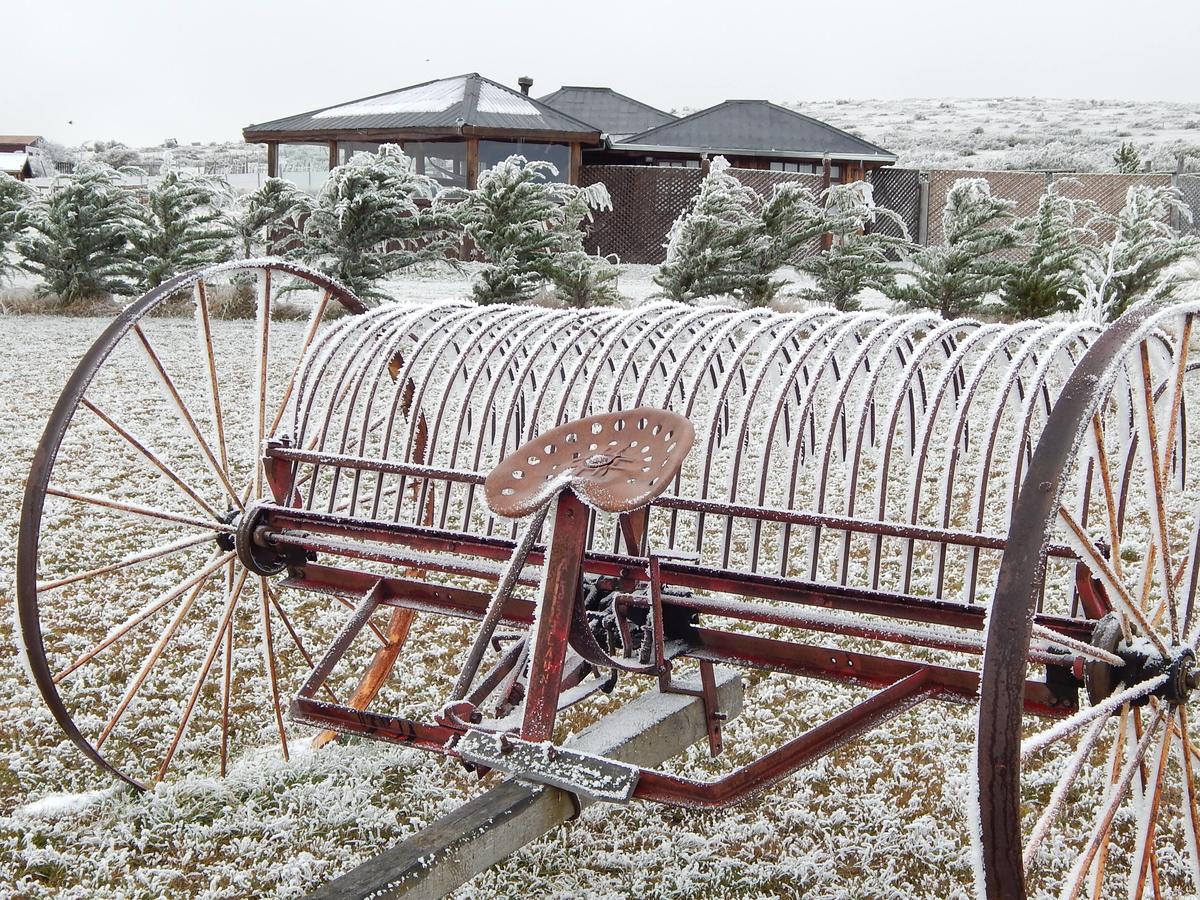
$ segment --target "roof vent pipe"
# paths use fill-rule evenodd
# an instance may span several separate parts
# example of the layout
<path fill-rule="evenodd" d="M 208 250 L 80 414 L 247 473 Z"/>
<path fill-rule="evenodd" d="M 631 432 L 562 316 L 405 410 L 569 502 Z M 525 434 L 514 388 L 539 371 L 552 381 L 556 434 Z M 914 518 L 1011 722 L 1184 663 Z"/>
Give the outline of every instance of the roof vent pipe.
<path fill-rule="evenodd" d="M 528 76 L 520 76 L 517 83 L 523 95 L 528 96 L 534 82 L 532 78 Z"/>

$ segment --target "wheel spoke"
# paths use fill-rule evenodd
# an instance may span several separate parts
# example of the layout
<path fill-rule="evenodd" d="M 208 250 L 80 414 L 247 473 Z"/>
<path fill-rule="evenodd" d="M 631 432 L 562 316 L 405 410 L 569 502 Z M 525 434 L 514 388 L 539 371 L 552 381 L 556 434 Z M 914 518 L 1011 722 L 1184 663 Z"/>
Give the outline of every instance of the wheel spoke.
<path fill-rule="evenodd" d="M 224 430 L 223 411 L 220 399 L 219 382 L 212 339 L 210 313 L 207 296 L 206 286 L 203 280 L 198 280 L 195 286 L 196 320 L 199 329 L 200 348 L 205 360 L 209 381 L 211 406 L 221 466 L 225 473 L 229 471 L 227 444 Z"/>
<path fill-rule="evenodd" d="M 1082 710 L 1046 729 L 1024 740 L 1021 745 L 1021 759 L 1024 760 L 1052 743 L 1065 737 L 1096 719 L 1112 715 L 1125 703 L 1141 698 L 1166 683 L 1171 675 L 1164 673 L 1107 697 L 1100 703 Z"/>
<path fill-rule="evenodd" d="M 183 622 L 195 601 L 206 586 L 213 573 L 211 573 L 195 584 L 164 630 L 111 716 L 95 743 L 97 749 L 101 748 L 148 677 L 152 669 Z"/>
<path fill-rule="evenodd" d="M 223 660 L 220 759 L 220 777 L 226 776 L 229 738 L 229 715 L 232 693 L 234 638 L 235 622 L 231 619 L 225 633 Z M 232 594 L 235 582 L 235 564 L 231 561 L 228 566 L 226 574 L 225 593 L 226 600 Z"/>
<path fill-rule="evenodd" d="M 1126 663 L 1120 656 L 1100 648 L 1066 636 L 1048 627 L 1039 624 L 1035 622 L 1032 627 L 1032 635 L 1050 644 L 1074 651 L 1075 653 L 1096 661 L 1119 667 Z"/>
<path fill-rule="evenodd" d="M 45 494 L 87 504 L 109 508 L 136 517 L 188 525 L 214 532 L 234 532 L 233 526 L 214 520 L 208 520 L 131 503 L 97 495 L 83 494 L 52 487 L 48 487 Z"/>
<path fill-rule="evenodd" d="M 208 543 L 213 540 L 211 535 L 204 534 L 185 538 L 129 555 L 115 562 L 79 573 L 38 583 L 37 590 L 40 594 L 68 585 L 134 566 L 182 551 L 203 543 Z"/>
<path fill-rule="evenodd" d="M 1146 878 L 1154 859 L 1156 824 L 1171 743 L 1172 728 L 1169 720 L 1164 727 L 1158 757 L 1158 763 L 1149 788 L 1149 802 L 1143 802 L 1139 814 L 1137 843 L 1134 857 L 1138 864 L 1130 872 L 1130 900 L 1139 900 L 1143 896 Z"/>
<path fill-rule="evenodd" d="M 1045 809 L 1035 825 L 1025 849 L 1023 859 L 1024 869 L 1028 871 L 1050 827 L 1059 815 L 1068 792 L 1074 783 L 1083 764 L 1094 748 L 1109 719 L 1100 719 L 1094 723 L 1084 736 L 1055 787 Z"/>
<path fill-rule="evenodd" d="M 269 337 L 271 317 L 271 269 L 265 269 L 260 272 L 261 286 L 261 294 L 258 306 L 256 371 L 255 384 L 257 395 L 254 399 L 255 419 L 254 445 L 251 449 L 251 458 L 254 468 L 254 496 L 257 501 L 263 497 L 263 467 L 260 461 L 265 436 L 268 371 Z"/>
<path fill-rule="evenodd" d="M 280 618 L 293 643 L 304 659 L 310 670 L 316 667 L 313 659 L 307 650 L 301 638 L 279 600 L 277 593 L 268 586 L 267 590 L 271 605 Z M 325 683 L 324 688 L 334 703 L 340 702 L 331 688 Z"/>
<path fill-rule="evenodd" d="M 1164 494 L 1163 477 L 1155 411 L 1154 394 L 1147 342 L 1140 343 L 1140 357 L 1142 380 L 1142 392 L 1135 391 L 1136 402 L 1139 407 L 1138 425 L 1151 480 L 1152 507 L 1150 511 L 1151 535 L 1158 548 L 1159 575 L 1162 581 L 1167 603 L 1169 621 L 1173 636 L 1178 637 L 1178 614 L 1172 578 L 1172 567 Z M 1148 569 L 1145 577 L 1149 580 L 1152 569 Z"/>
<path fill-rule="evenodd" d="M 156 780 L 160 781 L 164 778 L 183 737 L 195 706 L 226 632 L 231 626 L 234 611 L 248 575 L 249 570 L 242 568 L 224 609 L 219 624 L 197 676 L 190 695 L 183 709 L 177 729 L 166 754 L 156 774 Z"/>
<path fill-rule="evenodd" d="M 272 634 L 267 584 L 265 578 L 260 576 L 258 580 L 261 602 L 262 648 L 273 708 L 284 759 L 289 759 L 287 738 L 280 703 Z"/>
<path fill-rule="evenodd" d="M 222 466 L 203 436 L 195 419 L 163 365 L 160 359 L 140 325 L 134 325 L 133 332 L 138 338 L 150 364 L 179 414 L 185 426 L 189 430 L 213 472 L 223 486 L 231 501 L 241 510 L 242 505 L 229 479 L 227 471 Z"/>
<path fill-rule="evenodd" d="M 1124 705 L 1121 709 L 1117 732 L 1106 767 L 1109 774 L 1108 782 L 1110 791 L 1118 783 L 1123 766 L 1128 729 L 1132 718 L 1129 705 Z M 1111 837 L 1111 829 L 1103 838 L 1093 864 L 1091 878 L 1092 884 L 1089 896 L 1098 900 L 1101 896 Z"/>
<path fill-rule="evenodd" d="M 1184 385 L 1190 353 L 1190 343 L 1193 326 L 1193 313 L 1188 313 L 1183 317 L 1180 339 L 1177 344 L 1176 363 L 1169 409 L 1167 437 L 1163 445 L 1160 465 L 1164 472 L 1168 470 L 1174 452 L 1183 398 Z"/>
<path fill-rule="evenodd" d="M 153 465 L 157 468 L 205 513 L 216 518 L 218 514 L 189 484 L 143 442 L 87 398 L 83 397 L 81 402 Z"/>
<path fill-rule="evenodd" d="M 1178 721 L 1178 729 L 1176 733 L 1176 748 L 1180 769 L 1183 774 L 1182 793 L 1182 802 L 1186 819 L 1184 830 L 1192 876 L 1193 889 L 1200 890 L 1200 799 L 1197 795 L 1192 757 L 1195 750 L 1191 744 L 1187 719 L 1186 707 L 1180 706 L 1177 711 Z"/>
<path fill-rule="evenodd" d="M 173 600 L 185 593 L 217 569 L 234 559 L 236 554 L 232 552 L 222 554 L 218 551 L 209 559 L 201 570 L 166 592 L 113 629 L 102 639 L 82 654 L 73 662 L 53 677 L 54 682 L 58 683 L 75 671 L 81 666 L 91 661 L 94 657 L 155 614 Z"/>
<path fill-rule="evenodd" d="M 1110 599 L 1115 598 L 1124 612 L 1140 626 L 1144 635 L 1165 655 L 1169 655 L 1167 647 L 1135 600 L 1117 577 L 1108 563 L 1091 541 L 1086 532 L 1066 508 L 1060 505 L 1058 515 L 1065 528 L 1066 542 L 1110 593 Z"/>
<path fill-rule="evenodd" d="M 1104 429 L 1099 415 L 1095 414 L 1092 418 L 1093 434 L 1097 449 L 1096 460 L 1101 483 L 1103 490 L 1111 553 L 1111 563 L 1118 580 L 1122 578 L 1121 544 L 1120 531 L 1118 525 L 1118 510 L 1115 498 L 1105 445 Z"/>
<path fill-rule="evenodd" d="M 1163 723 L 1166 713 L 1165 708 L 1158 712 L 1151 726 L 1147 728 L 1130 759 L 1123 768 L 1119 779 L 1110 791 L 1098 813 L 1089 842 L 1084 852 L 1077 861 L 1065 885 L 1061 897 L 1066 898 L 1075 898 L 1086 879 L 1087 873 L 1102 843 L 1106 839 L 1117 811 L 1127 794 L 1134 775 L 1146 753 L 1153 737 Z"/>

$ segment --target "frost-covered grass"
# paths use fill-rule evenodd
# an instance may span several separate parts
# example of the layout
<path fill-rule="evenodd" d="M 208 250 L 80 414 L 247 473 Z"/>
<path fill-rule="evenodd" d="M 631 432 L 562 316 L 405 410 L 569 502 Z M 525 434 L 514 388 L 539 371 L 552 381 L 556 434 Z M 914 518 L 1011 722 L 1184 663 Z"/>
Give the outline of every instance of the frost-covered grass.
<path fill-rule="evenodd" d="M 0 825 L 0 889 L 26 896 L 296 896 L 419 829 L 478 790 L 457 767 L 433 756 L 368 741 L 349 741 L 317 752 L 302 751 L 311 729 L 292 728 L 293 760 L 283 764 L 268 730 L 236 755 L 226 780 L 186 768 L 145 796 L 114 788 L 61 735 L 19 667 L 11 639 L 12 573 L 21 490 L 32 452 L 50 407 L 73 365 L 108 320 L 0 316 L 0 572 L 0 604 Z M 973 880 L 964 814 L 975 719 L 972 707 L 928 702 L 789 779 L 764 796 L 728 810 L 699 813 L 641 804 L 596 808 L 463 888 L 460 896 L 663 897 L 720 896 L 819 897 L 967 897 Z M 864 696 L 863 692 L 812 681 L 751 675 L 744 715 L 726 731 L 727 755 L 714 764 L 696 747 L 676 766 L 707 778 L 758 755 Z M 402 662 L 403 691 L 415 691 L 412 703 L 429 704 L 464 638 L 463 629 L 423 619 Z M 397 299 L 428 300 L 462 294 L 464 283 L 431 276 L 398 284 Z M 86 521 L 63 521 L 59 543 L 84 551 L 99 538 Z M 652 268 L 640 267 L 623 275 L 622 289 L 633 303 L 652 291 Z M 185 322 L 160 323 L 163 343 L 191 341 Z M 97 443 L 79 463 L 103 473 L 105 445 Z M 1050 858 L 1069 859 L 1065 842 L 1057 836 L 1046 849 Z M 186 693 L 186 679 L 172 674 L 161 688 Z M 1161 865 L 1176 873 L 1180 862 L 1168 848 Z M 106 610 L 85 608 L 78 615 L 102 619 Z M 220 323 L 226 336 L 251 325 Z M 1044 793 L 1054 785 L 1047 770 Z"/>

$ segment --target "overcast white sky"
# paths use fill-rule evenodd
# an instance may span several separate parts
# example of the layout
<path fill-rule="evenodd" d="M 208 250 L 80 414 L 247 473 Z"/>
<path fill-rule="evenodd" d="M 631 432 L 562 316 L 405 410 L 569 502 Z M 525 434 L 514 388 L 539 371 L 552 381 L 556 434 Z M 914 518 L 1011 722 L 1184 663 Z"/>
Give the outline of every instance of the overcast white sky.
<path fill-rule="evenodd" d="M 621 0 L 545 3 L 462 0 L 374 3 L 296 0 L 98 0 L 4 0 L 0 21 L 0 133 L 38 133 L 65 144 L 96 138 L 138 143 L 238 139 L 242 126 L 434 78 L 475 71 L 510 85 L 529 73 L 539 97 L 564 84 L 606 85 L 660 107 L 703 107 L 729 98 L 804 99 L 1029 96 L 1200 102 L 1200 3 L 1195 0 L 1044 0 L 1036 2 L 914 0 L 830 2 L 628 2 Z"/>

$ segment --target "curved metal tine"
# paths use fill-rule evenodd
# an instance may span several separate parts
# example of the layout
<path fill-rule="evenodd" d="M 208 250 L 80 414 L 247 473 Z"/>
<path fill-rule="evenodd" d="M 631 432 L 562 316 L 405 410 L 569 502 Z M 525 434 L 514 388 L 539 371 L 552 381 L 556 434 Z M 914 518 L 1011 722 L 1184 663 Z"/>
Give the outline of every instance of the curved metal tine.
<path fill-rule="evenodd" d="M 1065 528 L 1066 543 L 1074 549 L 1084 563 L 1103 584 L 1112 598 L 1119 602 L 1121 609 L 1142 628 L 1144 635 L 1150 639 L 1161 653 L 1169 655 L 1167 646 L 1156 632 L 1135 600 L 1117 577 L 1108 563 L 1093 544 L 1086 532 L 1067 509 L 1060 505 L 1058 515 Z"/>
<path fill-rule="evenodd" d="M 267 593 L 271 604 L 281 620 L 292 641 L 310 669 L 315 668 L 314 660 L 306 648 L 300 636 L 280 602 L 278 594 L 267 585 Z M 335 694 L 326 683 L 324 687 L 334 704 L 339 702 Z"/>
<path fill-rule="evenodd" d="M 1195 751 L 1191 743 L 1187 719 L 1186 707 L 1181 705 L 1176 711 L 1178 718 L 1178 728 L 1175 733 L 1178 762 L 1183 776 L 1182 793 L 1182 803 L 1186 817 L 1185 834 L 1188 846 L 1188 852 L 1194 889 L 1200 890 L 1200 801 L 1198 797 L 1194 778 L 1195 772 L 1192 758 Z"/>
<path fill-rule="evenodd" d="M 229 479 L 228 472 L 223 468 L 203 436 L 195 419 L 163 365 L 162 361 L 144 332 L 140 324 L 135 324 L 132 330 L 139 341 L 151 366 L 173 403 L 186 427 L 191 433 L 213 472 L 221 483 L 230 499 L 240 510 L 243 506 Z"/>
<path fill-rule="evenodd" d="M 1142 382 L 1142 391 L 1134 391 L 1136 404 L 1139 412 L 1137 419 L 1151 478 L 1153 507 L 1149 510 L 1152 540 L 1158 545 L 1159 573 L 1167 599 L 1170 628 L 1174 638 L 1179 639 L 1177 606 L 1172 578 L 1172 562 L 1166 513 L 1162 467 L 1155 410 L 1154 393 L 1147 340 L 1142 340 L 1139 345 L 1139 353 Z M 1153 569 L 1148 569 L 1144 576 L 1148 581 L 1152 576 Z"/>
<path fill-rule="evenodd" d="M 1060 814 L 1067 794 L 1074 783 L 1084 763 L 1096 745 L 1109 719 L 1103 718 L 1094 723 L 1083 737 L 1055 786 L 1044 810 L 1037 822 L 1026 845 L 1023 856 L 1024 869 L 1028 872 L 1049 829 Z"/>
<path fill-rule="evenodd" d="M 1100 846 L 1107 838 L 1117 811 L 1124 800 L 1136 771 L 1139 767 L 1155 734 L 1164 723 L 1167 711 L 1164 707 L 1145 731 L 1131 757 L 1122 770 L 1120 777 L 1098 812 L 1089 842 L 1073 868 L 1061 895 L 1064 900 L 1077 897 Z"/>
<path fill-rule="evenodd" d="M 234 530 L 232 526 L 213 520 L 208 520 L 131 503 L 97 495 L 83 494 L 48 486 L 45 494 L 88 504 L 108 508 L 132 516 L 187 525 L 213 532 L 223 532 L 230 533 Z"/>
<path fill-rule="evenodd" d="M 1146 878 L 1155 862 L 1155 836 L 1158 813 L 1162 797 L 1163 783 L 1165 779 L 1173 729 L 1172 710 L 1166 710 L 1168 717 L 1164 723 L 1162 739 L 1159 749 L 1157 766 L 1153 777 L 1149 803 L 1141 803 L 1138 816 L 1137 842 L 1135 853 L 1137 865 L 1130 870 L 1130 897 L 1139 900 L 1143 896 Z M 1155 877 L 1156 886 L 1155 895 L 1159 894 Z"/>
<path fill-rule="evenodd" d="M 235 623 L 231 620 L 225 634 L 224 659 L 222 678 L 222 698 L 220 760 L 220 774 L 223 778 L 227 773 L 228 745 L 229 741 L 229 713 L 232 694 L 233 673 L 232 668 Z M 226 573 L 224 595 L 227 601 L 233 590 L 235 575 L 235 563 L 230 561 Z"/>
<path fill-rule="evenodd" d="M 209 573 L 193 587 L 168 624 L 161 633 L 159 638 L 95 742 L 95 748 L 99 750 L 115 728 L 129 705 L 143 685 L 150 672 L 178 630 L 194 603 L 206 586 L 213 573 Z"/>
<path fill-rule="evenodd" d="M 259 461 L 262 452 L 265 435 L 268 376 L 268 361 L 271 314 L 271 269 L 263 269 L 260 275 L 261 292 L 257 312 L 257 334 L 255 387 L 256 391 L 254 444 L 251 448 L 250 460 L 253 467 L 254 497 L 258 501 L 263 495 L 264 470 Z M 266 611 L 264 595 L 264 616 Z"/>
<path fill-rule="evenodd" d="M 289 758 L 288 745 L 279 698 L 279 693 L 272 631 L 270 619 L 270 604 L 266 579 L 260 575 L 258 579 L 261 604 L 262 648 L 273 708 L 284 760 Z"/>
<path fill-rule="evenodd" d="M 53 682 L 58 683 L 121 638 L 131 630 L 141 624 L 164 607 L 174 599 L 181 596 L 214 571 L 235 558 L 235 552 L 223 553 L 216 551 L 209 559 L 201 570 L 158 597 L 148 605 L 129 617 L 120 625 L 108 632 L 105 637 L 84 652 L 65 668 L 53 676 Z"/>
<path fill-rule="evenodd" d="M 175 734 L 156 774 L 156 780 L 161 781 L 167 772 L 184 734 L 199 696 L 214 660 L 228 629 L 231 627 L 233 614 L 246 580 L 249 574 L 249 570 L 242 568 L 223 611 L 220 622 L 197 676 L 188 700 L 185 705 Z"/>
<path fill-rule="evenodd" d="M 213 539 L 208 533 L 185 538 L 129 555 L 117 561 L 76 574 L 38 583 L 37 590 L 39 594 L 81 581 L 147 562 L 185 550 L 202 543 L 210 543 Z"/>
<path fill-rule="evenodd" d="M 140 439 L 119 423 L 85 396 L 80 399 L 83 404 L 147 460 L 158 469 L 205 513 L 217 518 L 218 514 L 190 485 Z"/>
<path fill-rule="evenodd" d="M 220 399 L 219 384 L 211 331 L 211 324 L 206 285 L 203 279 L 199 279 L 194 288 L 197 326 L 200 330 L 200 347 L 205 359 L 209 379 L 211 408 L 222 468 L 229 472 L 227 444 L 224 429 L 223 410 Z"/>
<path fill-rule="evenodd" d="M 274 434 L 285 413 L 287 405 L 294 390 L 296 378 L 309 348 L 323 319 L 324 313 L 332 297 L 332 292 L 325 290 L 320 300 L 311 313 L 306 331 L 294 365 L 290 374 L 279 405 L 268 429 L 268 434 Z"/>

